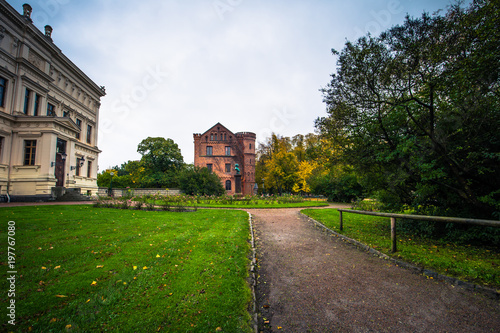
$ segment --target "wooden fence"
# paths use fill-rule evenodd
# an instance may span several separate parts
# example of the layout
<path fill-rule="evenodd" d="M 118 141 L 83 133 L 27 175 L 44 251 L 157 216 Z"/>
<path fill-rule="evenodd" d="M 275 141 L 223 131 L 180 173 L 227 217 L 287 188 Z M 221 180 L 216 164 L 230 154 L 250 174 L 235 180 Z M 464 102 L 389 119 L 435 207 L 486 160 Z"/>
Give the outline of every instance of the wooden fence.
<path fill-rule="evenodd" d="M 474 225 L 494 227 L 500 227 L 500 221 L 486 220 L 479 219 L 459 218 L 449 217 L 431 216 L 415 215 L 405 214 L 385 213 L 366 211 L 355 210 L 345 209 L 338 209 L 340 218 L 340 230 L 343 231 L 343 213 L 352 213 L 357 214 L 378 216 L 385 217 L 389 217 L 391 222 L 391 252 L 397 252 L 396 227 L 396 219 L 407 219 L 429 221 L 436 222 L 453 223 L 457 223 L 470 225 Z"/>

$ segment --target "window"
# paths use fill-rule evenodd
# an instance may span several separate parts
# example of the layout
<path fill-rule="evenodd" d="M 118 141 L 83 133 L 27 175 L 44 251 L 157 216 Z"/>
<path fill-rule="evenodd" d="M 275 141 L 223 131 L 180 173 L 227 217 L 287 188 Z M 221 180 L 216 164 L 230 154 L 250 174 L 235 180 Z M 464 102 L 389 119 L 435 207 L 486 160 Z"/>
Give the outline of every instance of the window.
<path fill-rule="evenodd" d="M 63 117 L 69 117 L 69 111 L 64 111 L 63 113 Z"/>
<path fill-rule="evenodd" d="M 231 156 L 231 148 L 230 146 L 226 146 L 225 149 L 225 155 L 227 156 Z"/>
<path fill-rule="evenodd" d="M 206 155 L 208 156 L 212 156 L 213 154 L 213 147 L 211 146 L 207 146 L 206 149 Z"/>
<path fill-rule="evenodd" d="M 30 95 L 31 91 L 30 90 L 26 88 L 25 92 L 24 105 L 23 113 L 27 115 L 28 115 L 28 111 L 30 100 Z"/>
<path fill-rule="evenodd" d="M 81 129 L 82 122 L 80 118 L 79 120 L 77 117 L 76 122 L 76 124 L 79 129 Z M 76 135 L 76 137 L 79 141 L 80 139 L 80 132 L 77 132 Z"/>
<path fill-rule="evenodd" d="M 211 164 L 207 164 L 206 166 L 209 172 L 212 172 L 213 168 L 213 165 Z"/>
<path fill-rule="evenodd" d="M 7 80 L 1 77 L 0 78 L 0 107 L 4 107 L 5 105 L 6 90 Z"/>
<path fill-rule="evenodd" d="M 227 136 L 225 132 L 224 134 L 224 141 L 228 140 L 227 139 Z"/>
<path fill-rule="evenodd" d="M 87 164 L 87 177 L 90 178 L 91 178 L 92 174 L 92 161 L 88 161 Z"/>
<path fill-rule="evenodd" d="M 4 142 L 4 137 L 0 137 L 0 160 L 1 162 L 3 148 Z"/>
<path fill-rule="evenodd" d="M 57 115 L 55 113 L 55 106 L 49 103 L 47 105 L 47 116 L 53 116 Z"/>
<path fill-rule="evenodd" d="M 229 163 L 225 164 L 225 171 L 226 173 L 230 173 L 231 171 L 231 165 L 232 164 Z"/>
<path fill-rule="evenodd" d="M 225 190 L 230 191 L 232 189 L 232 185 L 230 180 L 227 180 L 225 183 Z"/>
<path fill-rule="evenodd" d="M 213 134 L 211 134 L 210 137 L 210 141 L 213 141 Z"/>
<path fill-rule="evenodd" d="M 27 166 L 31 166 L 35 165 L 36 145 L 36 140 L 25 140 L 25 152 L 24 165 Z"/>
<path fill-rule="evenodd" d="M 219 140 L 217 138 L 217 134 L 215 134 L 214 137 L 215 141 Z"/>
<path fill-rule="evenodd" d="M 252 148 L 252 144 L 250 142 L 249 147 L 250 151 Z"/>
<path fill-rule="evenodd" d="M 76 169 L 75 174 L 76 176 L 80 176 L 81 174 L 80 158 L 78 156 L 76 159 Z"/>
<path fill-rule="evenodd" d="M 90 126 L 89 124 L 87 127 L 87 135 L 86 142 L 89 144 L 91 144 L 92 128 L 91 124 Z"/>
<path fill-rule="evenodd" d="M 38 116 L 39 114 L 40 102 L 41 96 L 39 94 L 35 94 L 34 106 L 34 110 L 33 114 L 34 116 Z"/>

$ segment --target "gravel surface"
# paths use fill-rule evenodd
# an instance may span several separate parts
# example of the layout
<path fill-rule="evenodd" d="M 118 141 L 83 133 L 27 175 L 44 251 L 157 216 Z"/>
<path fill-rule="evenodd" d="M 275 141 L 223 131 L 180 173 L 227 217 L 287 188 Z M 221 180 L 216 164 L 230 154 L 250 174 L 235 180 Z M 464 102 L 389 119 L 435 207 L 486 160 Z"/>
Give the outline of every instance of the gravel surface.
<path fill-rule="evenodd" d="M 499 302 L 449 284 L 421 276 L 357 249 L 321 231 L 299 213 L 301 209 L 255 209 L 248 211 L 253 215 L 259 267 L 258 271 L 257 302 L 260 332 L 457 332 L 500 332 L 500 306 Z"/>

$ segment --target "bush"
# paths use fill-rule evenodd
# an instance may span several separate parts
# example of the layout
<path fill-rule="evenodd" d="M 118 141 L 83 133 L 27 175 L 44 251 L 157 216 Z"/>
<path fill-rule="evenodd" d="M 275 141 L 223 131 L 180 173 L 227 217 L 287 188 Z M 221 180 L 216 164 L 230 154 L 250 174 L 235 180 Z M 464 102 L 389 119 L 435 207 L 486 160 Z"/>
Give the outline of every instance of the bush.
<path fill-rule="evenodd" d="M 202 168 L 191 166 L 183 170 L 179 178 L 179 182 L 180 188 L 185 194 L 192 195 L 204 195 L 213 196 L 211 195 L 219 196 L 223 195 L 225 191 L 224 187 L 222 186 L 220 178 L 216 174 L 211 172 L 206 168 Z"/>

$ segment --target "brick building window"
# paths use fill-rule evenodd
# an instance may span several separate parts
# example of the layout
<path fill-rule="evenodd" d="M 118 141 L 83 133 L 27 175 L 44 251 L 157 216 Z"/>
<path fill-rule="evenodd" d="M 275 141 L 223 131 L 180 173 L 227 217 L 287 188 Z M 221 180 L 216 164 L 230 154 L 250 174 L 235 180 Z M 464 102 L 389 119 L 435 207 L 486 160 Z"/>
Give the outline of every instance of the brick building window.
<path fill-rule="evenodd" d="M 230 180 L 227 180 L 225 183 L 225 190 L 230 191 L 232 188 L 232 184 Z"/>
<path fill-rule="evenodd" d="M 5 105 L 6 90 L 7 84 L 7 80 L 1 77 L 0 78 L 0 107 L 4 107 Z"/>
<path fill-rule="evenodd" d="M 225 155 L 227 156 L 231 156 L 231 148 L 230 146 L 226 146 L 225 149 Z"/>
<path fill-rule="evenodd" d="M 36 140 L 25 140 L 25 150 L 24 165 L 27 166 L 31 166 L 35 165 L 36 147 Z"/>
<path fill-rule="evenodd" d="M 231 171 L 231 165 L 232 164 L 229 163 L 225 164 L 225 171 L 226 173 L 230 173 Z"/>
<path fill-rule="evenodd" d="M 217 141 L 218 140 L 217 137 L 218 137 L 217 134 L 214 134 L 214 140 Z"/>
<path fill-rule="evenodd" d="M 206 149 L 206 155 L 208 156 L 212 156 L 213 154 L 213 147 L 211 146 L 207 146 Z"/>
<path fill-rule="evenodd" d="M 212 172 L 213 170 L 213 165 L 211 164 L 207 164 L 206 166 L 209 172 Z"/>
<path fill-rule="evenodd" d="M 250 142 L 249 146 L 249 149 L 252 149 L 252 144 Z"/>
<path fill-rule="evenodd" d="M 214 137 L 213 134 L 210 134 L 210 141 L 213 141 Z"/>

